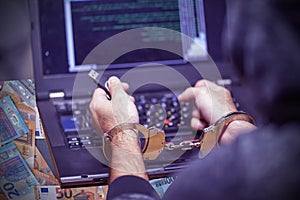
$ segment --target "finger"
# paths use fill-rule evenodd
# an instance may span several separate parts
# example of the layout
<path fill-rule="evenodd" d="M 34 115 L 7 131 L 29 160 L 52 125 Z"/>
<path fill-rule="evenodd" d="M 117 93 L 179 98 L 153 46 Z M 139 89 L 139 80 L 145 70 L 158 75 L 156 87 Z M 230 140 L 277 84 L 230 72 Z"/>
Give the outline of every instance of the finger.
<path fill-rule="evenodd" d="M 199 118 L 192 118 L 191 121 L 191 127 L 196 130 L 203 130 L 206 126 L 207 128 L 207 123 L 203 121 L 198 119 Z"/>
<path fill-rule="evenodd" d="M 135 103 L 135 98 L 133 96 L 129 96 L 131 101 L 134 103 Z"/>
<path fill-rule="evenodd" d="M 97 108 L 98 110 L 97 105 L 98 107 L 97 103 L 94 102 L 97 102 L 96 98 L 93 98 L 93 99 L 90 104 L 89 107 L 91 115 L 92 115 L 91 122 L 94 128 L 95 126 L 96 130 L 99 130 L 97 131 L 101 130 L 98 119 Z"/>
<path fill-rule="evenodd" d="M 129 88 L 129 84 L 124 82 L 122 82 L 122 86 L 125 91 L 128 92 Z"/>
<path fill-rule="evenodd" d="M 127 122 L 130 120 L 131 112 L 130 114 L 131 109 L 131 106 L 134 105 L 129 95 L 123 89 L 121 81 L 116 77 L 110 77 L 108 81 L 109 81 L 109 87 L 111 92 L 112 98 L 112 112 L 114 119 L 117 123 L 122 123 Z"/>
<path fill-rule="evenodd" d="M 106 96 L 106 92 L 102 89 L 101 88 L 97 88 L 97 90 L 96 88 L 93 94 L 92 100 L 90 104 L 90 108 L 96 110 L 97 110 L 97 106 L 99 106 L 99 104 L 106 103 L 110 102 L 109 101 Z"/>
<path fill-rule="evenodd" d="M 208 83 L 206 82 L 210 82 L 204 79 L 201 80 L 197 81 L 195 85 L 195 87 L 200 87 L 207 86 Z"/>
<path fill-rule="evenodd" d="M 177 97 L 180 102 L 185 101 L 194 101 L 196 97 L 196 88 L 192 87 L 187 88 L 183 93 L 182 93 Z"/>
<path fill-rule="evenodd" d="M 200 119 L 200 127 L 199 125 L 200 128 L 198 129 L 202 130 L 207 127 L 209 126 L 209 122 L 208 124 L 207 121 L 203 120 Z"/>
<path fill-rule="evenodd" d="M 219 86 L 215 84 L 215 83 L 205 79 L 201 79 L 203 80 L 199 80 L 195 85 L 195 87 L 212 87 Z"/>
<path fill-rule="evenodd" d="M 197 109 L 193 109 L 192 113 L 192 117 L 199 119 L 200 119 L 200 111 Z"/>
<path fill-rule="evenodd" d="M 124 90 L 123 86 L 119 78 L 118 78 L 114 76 L 110 77 L 108 81 L 109 83 L 109 89 L 111 93 L 113 99 L 114 96 L 118 96 L 118 95 L 126 93 Z"/>
<path fill-rule="evenodd" d="M 221 94 L 221 92 L 225 92 L 227 90 L 224 87 L 213 82 L 206 80 L 201 80 L 196 83 L 195 88 L 205 88 L 207 91 L 212 92 L 217 92 Z"/>
<path fill-rule="evenodd" d="M 106 131 L 109 130 L 110 126 L 109 128 L 107 125 L 109 121 L 111 123 L 113 120 L 114 119 L 110 117 L 111 115 L 112 102 L 106 98 L 106 93 L 103 89 L 99 88 L 97 88 L 94 93 L 93 96 L 92 100 L 90 103 L 89 107 L 92 118 L 93 125 L 96 129 L 97 131 L 101 133 Z"/>
<path fill-rule="evenodd" d="M 94 119 L 96 120 L 97 118 L 97 113 L 99 109 L 101 109 L 100 105 L 103 106 L 105 106 L 105 104 L 109 104 L 110 103 L 108 99 L 106 98 L 106 94 L 104 90 L 100 88 L 98 88 L 94 91 L 92 99 L 90 103 L 89 108 L 91 112 Z"/>

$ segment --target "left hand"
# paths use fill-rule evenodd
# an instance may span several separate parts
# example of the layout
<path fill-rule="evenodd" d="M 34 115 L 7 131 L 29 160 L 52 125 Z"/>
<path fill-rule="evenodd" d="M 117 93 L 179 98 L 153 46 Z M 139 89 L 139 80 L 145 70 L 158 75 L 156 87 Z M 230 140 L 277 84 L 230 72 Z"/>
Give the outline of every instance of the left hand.
<path fill-rule="evenodd" d="M 187 88 L 183 93 L 178 96 L 178 101 L 194 101 L 196 106 L 196 110 L 193 110 L 191 124 L 192 127 L 197 130 L 202 130 L 206 127 L 214 123 L 223 116 L 229 113 L 237 110 L 232 98 L 231 94 L 229 90 L 210 81 L 204 79 L 197 82 L 194 87 Z"/>

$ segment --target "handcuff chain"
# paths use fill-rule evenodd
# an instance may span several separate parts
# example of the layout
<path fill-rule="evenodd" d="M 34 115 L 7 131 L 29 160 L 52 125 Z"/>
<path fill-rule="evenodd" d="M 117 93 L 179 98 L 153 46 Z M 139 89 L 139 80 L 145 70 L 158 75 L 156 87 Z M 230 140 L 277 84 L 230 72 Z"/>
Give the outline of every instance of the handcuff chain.
<path fill-rule="evenodd" d="M 194 148 L 199 148 L 201 144 L 201 141 L 199 140 L 191 140 L 193 141 L 188 140 L 187 141 L 183 141 L 178 144 L 173 144 L 175 143 L 171 142 L 166 143 L 164 148 L 168 150 L 173 150 L 177 149 L 186 150 L 190 150 Z"/>

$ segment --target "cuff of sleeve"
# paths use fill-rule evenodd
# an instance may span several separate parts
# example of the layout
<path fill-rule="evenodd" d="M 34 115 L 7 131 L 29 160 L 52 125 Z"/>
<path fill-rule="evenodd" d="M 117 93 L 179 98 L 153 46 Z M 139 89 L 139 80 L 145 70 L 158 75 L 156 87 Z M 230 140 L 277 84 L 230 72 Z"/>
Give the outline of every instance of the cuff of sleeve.
<path fill-rule="evenodd" d="M 108 200 L 113 199 L 122 195 L 126 194 L 139 194 L 147 196 L 153 199 L 160 199 L 160 198 L 157 193 L 154 189 L 150 184 L 149 182 L 139 177 L 133 176 L 122 176 L 113 181 L 109 186 L 107 197 Z"/>

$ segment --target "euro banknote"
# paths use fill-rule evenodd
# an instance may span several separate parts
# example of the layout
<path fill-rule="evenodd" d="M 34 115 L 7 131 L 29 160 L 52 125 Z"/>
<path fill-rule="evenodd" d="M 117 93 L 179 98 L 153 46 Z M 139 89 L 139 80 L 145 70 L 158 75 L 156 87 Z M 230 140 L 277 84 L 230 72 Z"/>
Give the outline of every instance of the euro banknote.
<path fill-rule="evenodd" d="M 25 80 L 16 80 L 8 81 L 8 85 L 16 92 L 22 102 L 33 109 L 36 107 L 35 94 L 35 88 L 33 80 L 27 79 L 23 79 Z"/>
<path fill-rule="evenodd" d="M 1 145 L 7 144 L 15 139 L 20 137 L 29 132 L 29 130 L 21 116 L 13 102 L 10 97 L 11 96 L 7 96 L 0 100 L 0 139 Z"/>
<path fill-rule="evenodd" d="M 152 186 L 156 191 L 160 197 L 162 197 L 169 187 L 174 181 L 176 177 L 164 177 L 166 178 L 162 178 L 154 179 L 149 181 Z"/>
<path fill-rule="evenodd" d="M 107 186 L 96 186 L 77 188 L 67 188 L 63 189 L 58 186 L 36 186 L 36 199 L 39 200 L 75 200 L 79 199 L 92 200 L 105 200 L 106 196 Z"/>
<path fill-rule="evenodd" d="M 31 169 L 32 168 L 34 167 L 34 159 L 35 143 L 36 117 L 36 110 L 29 107 L 23 103 L 17 103 L 16 106 L 22 118 L 27 126 L 29 130 L 30 131 L 26 134 L 14 140 L 14 142 L 22 156 L 25 160 Z"/>
<path fill-rule="evenodd" d="M 38 181 L 39 181 L 40 185 L 58 185 L 59 183 L 44 158 L 37 147 L 35 148 L 34 163 L 34 167 L 33 172 Z"/>
<path fill-rule="evenodd" d="M 34 188 L 38 183 L 36 179 L 32 173 L 24 160 L 17 149 L 14 143 L 10 143 L 0 148 L 0 183 L 1 189 L 8 199 L 15 200 L 21 200 L 34 199 Z"/>

